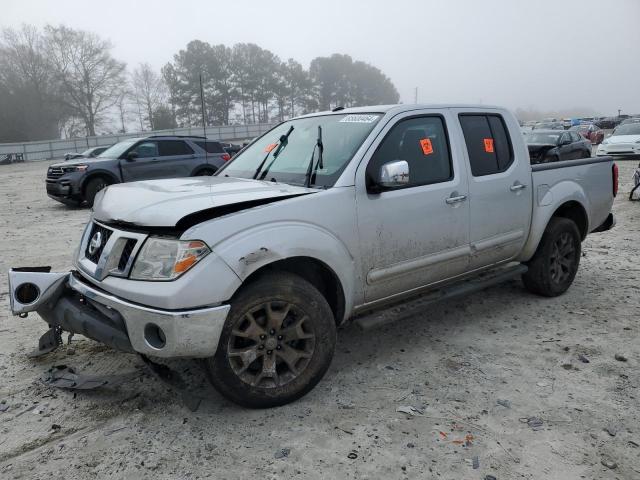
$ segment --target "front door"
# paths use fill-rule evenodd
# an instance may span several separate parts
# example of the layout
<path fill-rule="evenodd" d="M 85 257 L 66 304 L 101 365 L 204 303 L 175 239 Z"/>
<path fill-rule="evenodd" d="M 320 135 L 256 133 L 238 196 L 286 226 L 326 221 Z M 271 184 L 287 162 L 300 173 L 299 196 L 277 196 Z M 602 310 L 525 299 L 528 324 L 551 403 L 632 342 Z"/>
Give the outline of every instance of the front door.
<path fill-rule="evenodd" d="M 136 154 L 135 158 L 129 158 L 121 159 L 120 162 L 124 182 L 149 179 L 161 178 L 161 173 L 159 169 L 159 153 L 157 141 L 142 141 L 127 152 L 127 156 L 132 153 Z"/>
<path fill-rule="evenodd" d="M 459 146 L 450 144 L 446 128 L 450 120 L 448 111 L 427 110 L 399 115 L 391 120 L 380 135 L 381 141 L 372 147 L 373 153 L 360 164 L 356 177 L 357 226 L 361 248 L 363 275 L 366 280 L 364 291 L 366 304 L 374 301 L 458 275 L 467 269 L 469 256 L 469 204 L 466 172 L 461 162 Z M 370 185 L 378 179 L 381 165 L 398 160 L 407 161 L 409 168 L 409 183 L 404 186 L 385 190 L 375 194 Z"/>
<path fill-rule="evenodd" d="M 532 186 L 531 169 L 527 150 L 522 141 L 516 144 L 520 150 L 514 151 L 506 121 L 511 122 L 511 131 L 519 132 L 519 127 L 514 118 L 503 118 L 501 114 L 490 112 L 470 112 L 457 109 L 458 118 L 467 151 L 469 176 L 471 269 L 480 268 L 500 262 L 510 260 L 517 256 L 525 243 L 531 219 Z"/>

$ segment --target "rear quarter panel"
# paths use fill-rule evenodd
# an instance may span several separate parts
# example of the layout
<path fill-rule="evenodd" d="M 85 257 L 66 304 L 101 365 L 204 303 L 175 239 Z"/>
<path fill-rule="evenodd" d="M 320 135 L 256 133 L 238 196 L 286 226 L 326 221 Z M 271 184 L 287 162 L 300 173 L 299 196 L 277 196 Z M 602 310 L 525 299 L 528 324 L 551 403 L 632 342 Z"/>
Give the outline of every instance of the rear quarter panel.
<path fill-rule="evenodd" d="M 613 161 L 609 158 L 598 162 L 571 166 L 571 162 L 559 162 L 555 165 L 549 164 L 534 167 L 532 174 L 534 205 L 531 226 L 531 232 L 519 259 L 521 261 L 527 261 L 533 256 L 548 223 L 556 210 L 566 203 L 572 201 L 578 202 L 586 211 L 588 222 L 587 232 L 590 232 L 603 223 L 610 212 L 613 203 L 612 180 L 612 169 Z M 553 167 L 545 170 L 535 170 L 539 167 Z"/>

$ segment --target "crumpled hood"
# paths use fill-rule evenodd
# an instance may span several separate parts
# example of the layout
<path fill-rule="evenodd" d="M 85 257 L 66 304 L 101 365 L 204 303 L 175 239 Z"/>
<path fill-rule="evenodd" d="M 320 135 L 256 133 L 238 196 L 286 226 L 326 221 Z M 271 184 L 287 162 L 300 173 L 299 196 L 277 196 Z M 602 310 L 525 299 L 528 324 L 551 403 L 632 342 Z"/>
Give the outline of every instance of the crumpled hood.
<path fill-rule="evenodd" d="M 548 152 L 558 147 L 554 144 L 536 144 L 532 143 L 527 145 L 530 156 L 532 160 L 542 161 L 546 156 Z"/>
<path fill-rule="evenodd" d="M 195 213 L 236 204 L 248 203 L 248 207 L 254 205 L 257 201 L 315 193 L 319 190 L 279 183 L 237 178 L 204 176 L 161 180 L 142 181 L 112 185 L 99 193 L 94 204 L 94 219 L 105 222 L 120 222 L 139 226 L 158 227 L 175 227 L 182 218 Z"/>

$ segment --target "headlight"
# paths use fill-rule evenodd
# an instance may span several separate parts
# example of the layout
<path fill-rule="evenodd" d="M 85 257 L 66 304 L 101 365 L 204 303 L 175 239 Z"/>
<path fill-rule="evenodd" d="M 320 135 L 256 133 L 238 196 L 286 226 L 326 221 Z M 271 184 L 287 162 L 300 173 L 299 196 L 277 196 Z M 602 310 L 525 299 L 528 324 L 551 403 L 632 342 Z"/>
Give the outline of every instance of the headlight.
<path fill-rule="evenodd" d="M 79 172 L 84 171 L 88 168 L 88 165 L 74 165 L 72 166 L 68 166 L 62 167 L 62 171 L 65 173 Z"/>
<path fill-rule="evenodd" d="M 146 241 L 136 259 L 130 278 L 137 280 L 160 281 L 174 280 L 190 269 L 211 251 L 204 242 L 197 240 L 185 241 L 150 237 Z"/>
<path fill-rule="evenodd" d="M 608 144 L 609 142 L 609 140 L 608 139 L 604 139 L 601 143 L 602 144 Z"/>

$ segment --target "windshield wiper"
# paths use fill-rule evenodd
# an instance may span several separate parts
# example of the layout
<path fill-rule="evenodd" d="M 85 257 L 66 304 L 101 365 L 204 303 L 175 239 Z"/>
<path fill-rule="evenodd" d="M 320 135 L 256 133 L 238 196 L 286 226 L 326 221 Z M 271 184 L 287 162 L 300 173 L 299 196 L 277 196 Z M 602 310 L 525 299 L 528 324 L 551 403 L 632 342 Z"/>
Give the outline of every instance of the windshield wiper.
<path fill-rule="evenodd" d="M 318 134 L 316 142 L 314 146 L 308 166 L 305 178 L 305 187 L 310 187 L 312 182 L 311 181 L 313 176 L 315 179 L 316 173 L 318 168 L 323 169 L 323 148 L 324 150 L 322 139 L 322 127 L 318 125 Z M 318 149 L 318 160 L 314 168 L 314 161 L 316 149 Z"/>
<path fill-rule="evenodd" d="M 284 134 L 280 137 L 278 145 L 273 153 L 273 159 L 262 174 L 260 180 L 264 179 L 264 178 L 280 153 L 282 149 L 286 146 L 288 142 L 288 138 L 294 129 L 291 125 L 286 134 Z M 253 177 L 253 179 L 257 179 L 272 150 L 269 151 L 257 168 Z"/>

